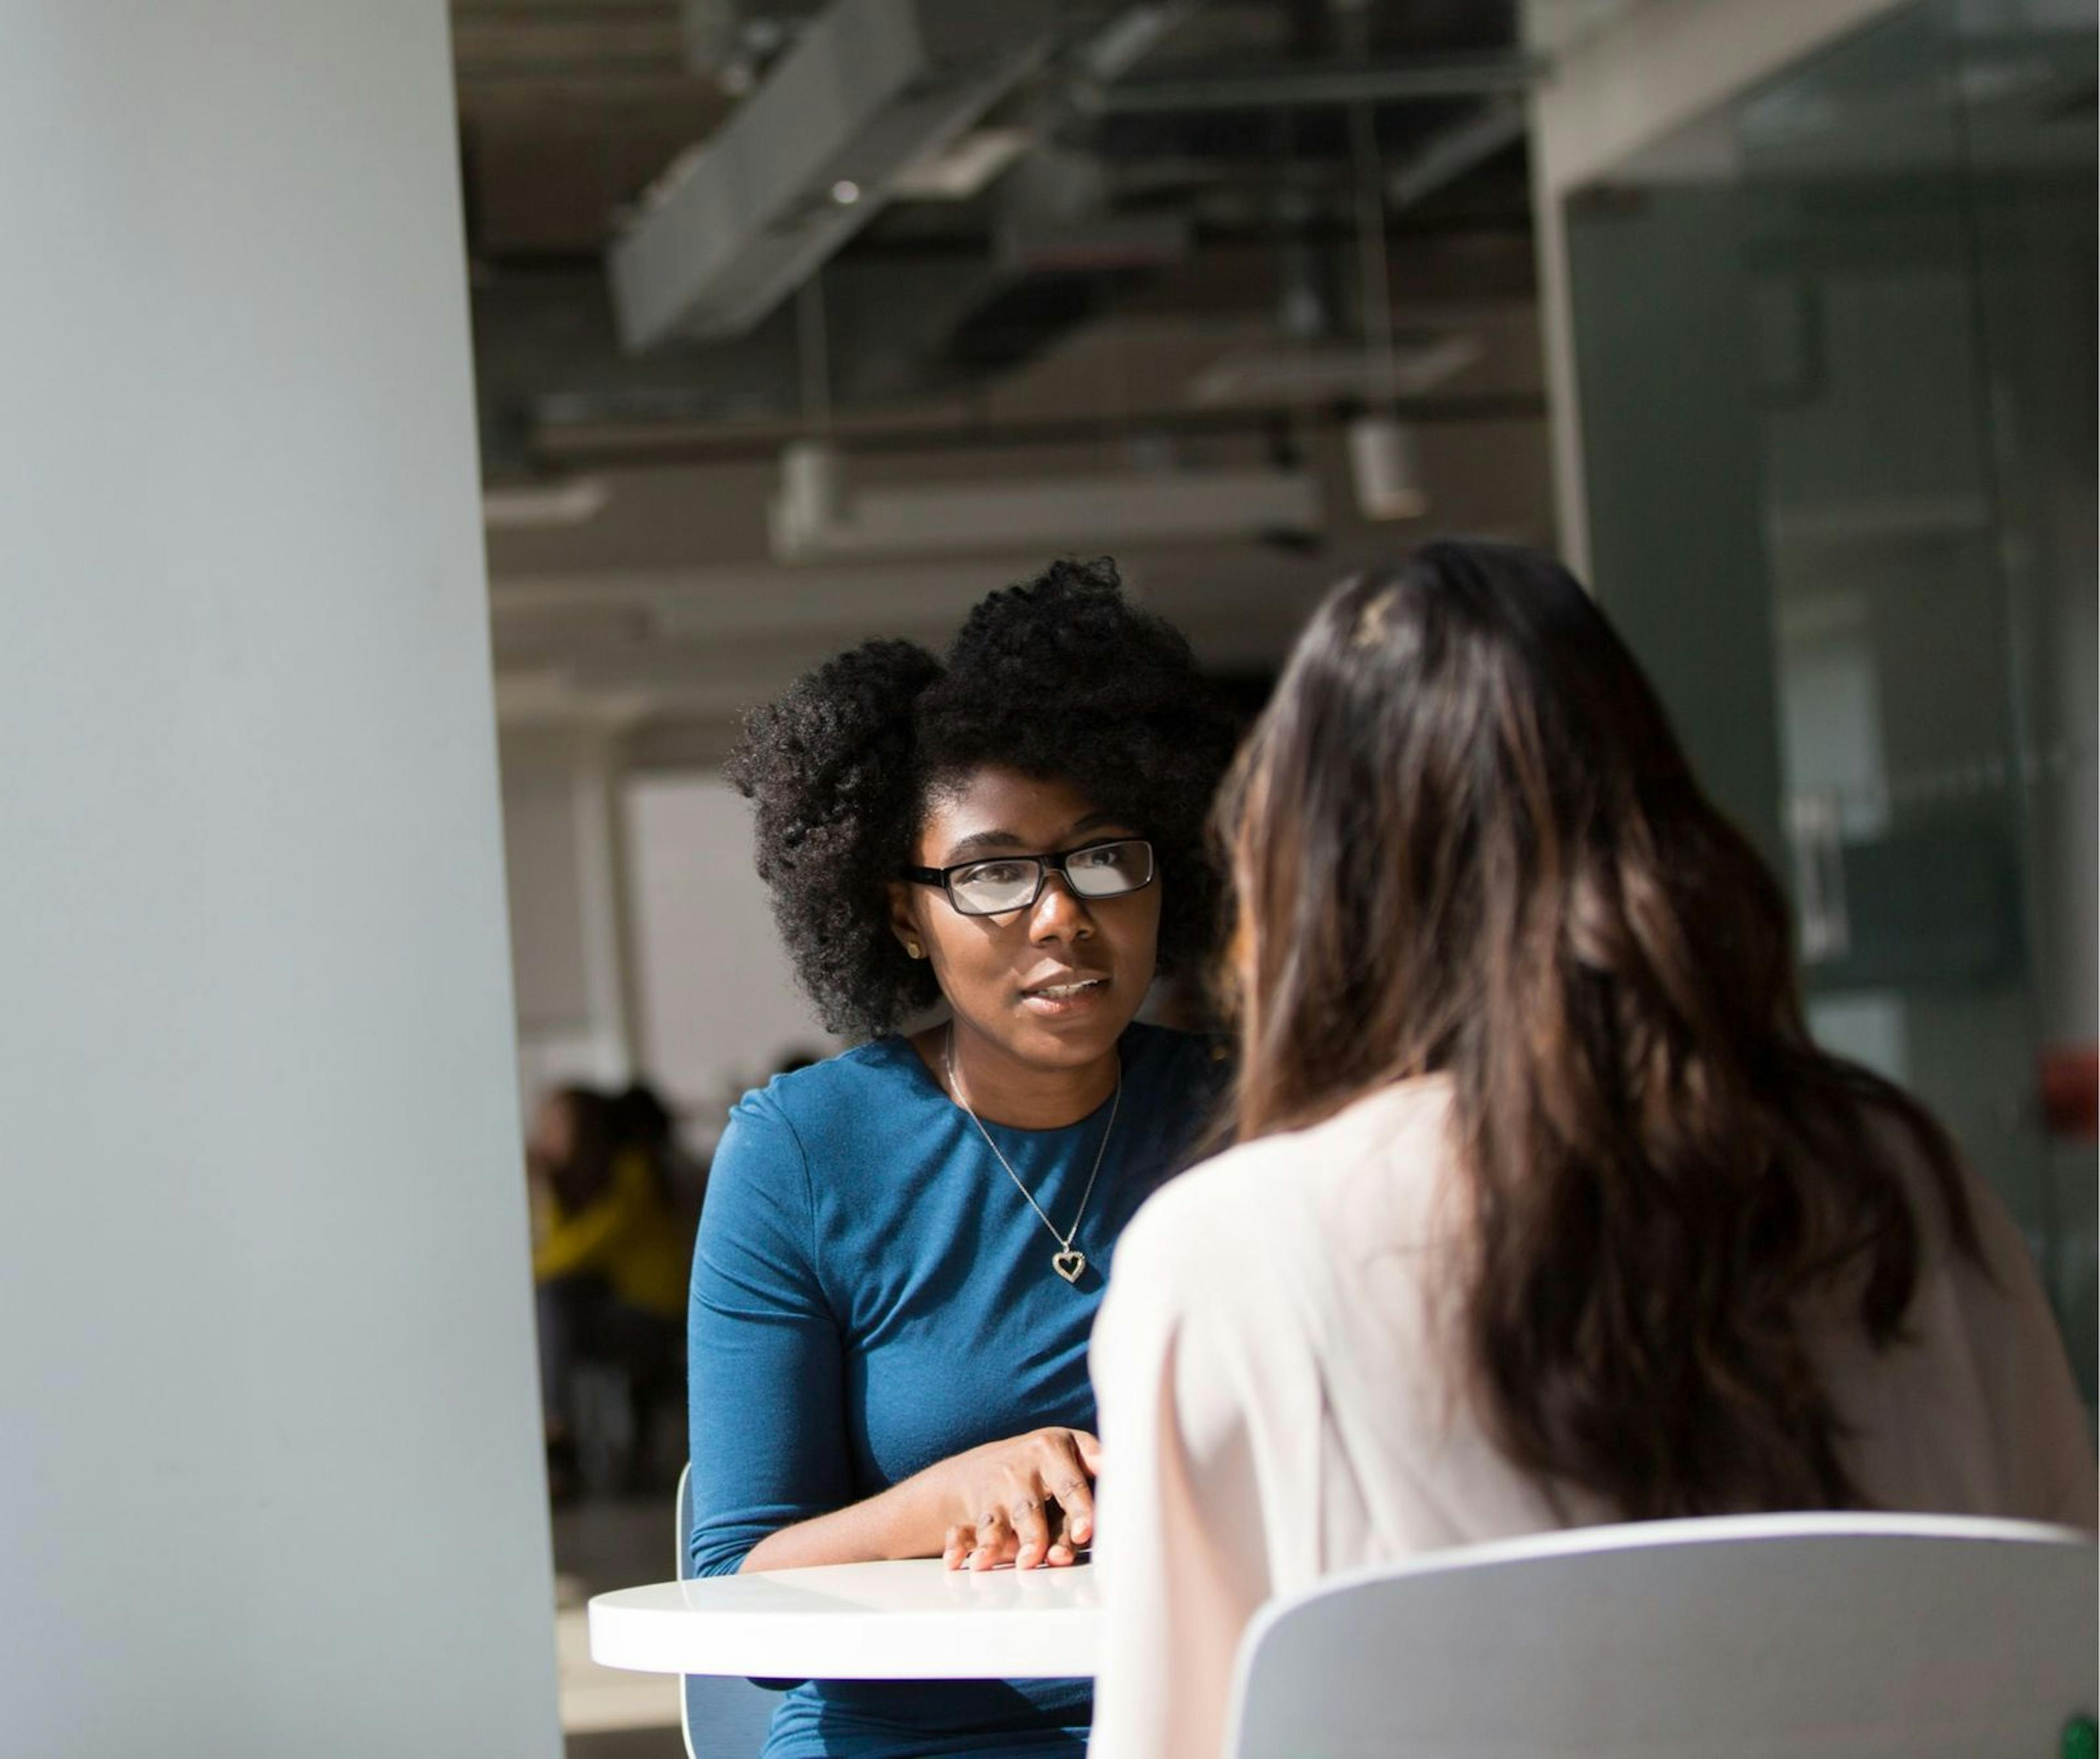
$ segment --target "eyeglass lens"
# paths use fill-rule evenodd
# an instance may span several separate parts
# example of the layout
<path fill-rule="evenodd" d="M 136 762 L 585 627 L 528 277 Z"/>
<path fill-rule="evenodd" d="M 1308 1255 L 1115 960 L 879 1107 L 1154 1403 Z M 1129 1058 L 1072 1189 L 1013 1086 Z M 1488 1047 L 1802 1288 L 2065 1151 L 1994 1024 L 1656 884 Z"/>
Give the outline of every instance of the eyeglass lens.
<path fill-rule="evenodd" d="M 1038 894 L 1043 874 L 1043 863 L 1033 858 L 998 858 L 973 864 L 951 875 L 949 889 L 959 908 L 973 914 L 995 914 L 1029 905 Z M 1146 842 L 1134 840 L 1103 844 L 1071 852 L 1064 858 L 1064 872 L 1072 891 L 1084 898 L 1108 898 L 1140 890 L 1152 878 L 1152 851 Z"/>

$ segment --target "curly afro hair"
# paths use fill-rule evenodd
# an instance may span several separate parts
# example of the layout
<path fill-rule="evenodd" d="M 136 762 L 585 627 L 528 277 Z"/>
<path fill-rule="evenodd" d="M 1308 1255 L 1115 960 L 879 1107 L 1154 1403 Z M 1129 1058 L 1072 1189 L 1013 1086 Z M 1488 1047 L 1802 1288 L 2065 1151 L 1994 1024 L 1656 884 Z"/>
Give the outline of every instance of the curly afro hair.
<path fill-rule="evenodd" d="M 1198 670 L 1185 639 L 1165 621 L 1127 603 L 1112 561 L 1057 561 L 1039 578 L 990 594 L 970 612 L 944 662 L 909 641 L 871 640 L 802 677 L 775 702 L 748 713 L 726 776 L 756 806 L 757 864 L 798 978 L 831 1030 L 854 1039 L 884 1035 L 939 999 L 929 966 L 907 957 L 890 930 L 887 886 L 908 864 L 926 804 L 941 789 L 987 765 L 1067 783 L 1098 807 L 1145 829 L 1170 880 L 1162 900 L 1158 961 L 1164 972 L 1202 955 L 1215 930 L 1220 891 L 1206 842 L 1207 813 L 1236 741 L 1235 718 Z"/>

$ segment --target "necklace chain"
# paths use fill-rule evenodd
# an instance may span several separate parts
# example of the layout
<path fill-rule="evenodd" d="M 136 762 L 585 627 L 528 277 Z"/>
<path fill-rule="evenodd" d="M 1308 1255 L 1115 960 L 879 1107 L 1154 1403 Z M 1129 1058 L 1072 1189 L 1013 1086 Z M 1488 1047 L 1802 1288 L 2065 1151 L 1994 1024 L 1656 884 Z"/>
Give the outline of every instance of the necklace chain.
<path fill-rule="evenodd" d="M 1053 1267 L 1069 1282 L 1075 1283 L 1086 1262 L 1083 1254 L 1075 1254 L 1073 1245 L 1092 1196 L 1119 1111 L 1122 1070 L 1118 1057 L 1117 1078 L 1110 1113 L 1079 1205 L 1070 1229 L 1062 1234 L 1019 1176 L 960 1091 L 955 1073 L 954 1057 L 955 1028 L 951 1021 L 944 1048 L 944 1067 L 951 1095 L 969 1118 L 1004 1170 L 1059 1245 L 1059 1253 L 1053 1259 Z"/>

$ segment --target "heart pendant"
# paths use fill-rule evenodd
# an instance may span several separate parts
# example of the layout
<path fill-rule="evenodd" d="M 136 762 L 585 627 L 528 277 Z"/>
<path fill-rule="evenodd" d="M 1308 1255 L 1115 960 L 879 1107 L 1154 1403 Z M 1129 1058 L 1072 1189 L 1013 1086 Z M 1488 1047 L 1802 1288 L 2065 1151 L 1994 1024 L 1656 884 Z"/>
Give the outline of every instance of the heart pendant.
<path fill-rule="evenodd" d="M 1087 1262 L 1084 1254 L 1074 1249 L 1066 1249 L 1053 1255 L 1052 1265 L 1057 1274 L 1070 1284 L 1075 1284 L 1086 1268 Z"/>

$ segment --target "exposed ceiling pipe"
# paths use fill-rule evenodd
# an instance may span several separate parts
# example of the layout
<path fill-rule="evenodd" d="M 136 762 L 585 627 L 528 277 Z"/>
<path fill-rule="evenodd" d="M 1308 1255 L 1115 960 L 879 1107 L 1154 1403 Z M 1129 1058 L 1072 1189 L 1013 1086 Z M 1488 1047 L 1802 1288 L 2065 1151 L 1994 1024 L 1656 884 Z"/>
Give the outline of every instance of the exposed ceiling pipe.
<path fill-rule="evenodd" d="M 1420 202 L 1523 137 L 1527 129 L 1526 108 L 1521 97 L 1505 95 L 1489 99 L 1467 117 L 1428 135 L 1386 179 L 1385 198 L 1390 208 L 1405 208 Z"/>
<path fill-rule="evenodd" d="M 1121 78 L 1165 38 L 1206 5 L 1208 0 L 1148 0 L 1132 6 L 1096 33 L 1080 54 L 1080 69 L 1088 80 L 1106 82 Z"/>
<path fill-rule="evenodd" d="M 1279 401 L 1270 405 L 1214 409 L 1176 407 L 1129 410 L 1112 428 L 1094 417 L 1004 420 L 994 426 L 960 420 L 944 425 L 909 419 L 840 422 L 834 432 L 856 453 L 902 454 L 1097 444 L 1117 434 L 1152 433 L 1190 438 L 1332 429 L 1337 411 Z M 546 461 L 589 461 L 608 466 L 771 460 L 801 431 L 796 424 L 771 423 L 744 426 L 712 422 L 689 424 L 661 422 L 541 427 L 535 449 Z M 1544 419 L 1547 406 L 1542 393 L 1523 391 L 1398 396 L 1393 406 L 1399 415 L 1416 426 L 1531 422 Z"/>
<path fill-rule="evenodd" d="M 1079 101 L 1093 113 L 1111 116 L 1340 107 L 1524 92 L 1540 79 L 1547 65 L 1542 58 L 1522 52 L 1423 57 L 1379 64 L 1347 59 L 1313 64 L 1286 64 L 1264 72 L 1238 67 L 1205 74 L 1130 81 L 1093 87 L 1079 94 Z"/>
<path fill-rule="evenodd" d="M 1427 510 L 1428 497 L 1420 482 L 1418 451 L 1413 434 L 1398 418 L 1393 397 L 1395 351 L 1386 245 L 1385 194 L 1373 108 L 1367 100 L 1350 105 L 1349 123 L 1357 188 L 1363 338 L 1373 361 L 1373 382 L 1380 406 L 1349 423 L 1348 450 L 1355 495 L 1361 511 L 1372 521 L 1418 517 Z M 1360 49 L 1367 30 L 1368 19 L 1360 8 L 1351 20 Z"/>

